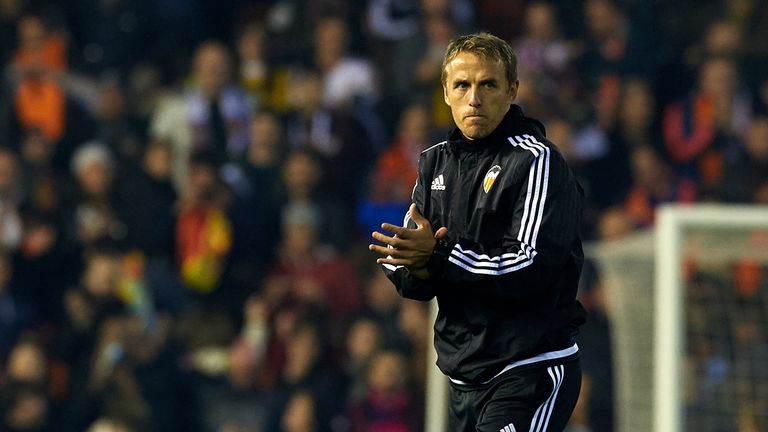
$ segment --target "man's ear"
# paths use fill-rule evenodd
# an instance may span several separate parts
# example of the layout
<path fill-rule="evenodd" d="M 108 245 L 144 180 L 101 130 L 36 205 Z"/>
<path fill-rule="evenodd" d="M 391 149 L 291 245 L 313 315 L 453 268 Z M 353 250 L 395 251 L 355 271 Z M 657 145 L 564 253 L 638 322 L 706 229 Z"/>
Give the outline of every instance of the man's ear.
<path fill-rule="evenodd" d="M 444 101 L 450 108 L 450 103 L 448 95 L 448 91 L 446 85 L 447 84 L 443 84 L 444 100 Z"/>
<path fill-rule="evenodd" d="M 508 99 L 509 104 L 512 104 L 516 98 L 518 93 L 519 85 L 519 80 L 515 80 L 515 82 L 511 84 L 509 91 L 509 101 Z"/>

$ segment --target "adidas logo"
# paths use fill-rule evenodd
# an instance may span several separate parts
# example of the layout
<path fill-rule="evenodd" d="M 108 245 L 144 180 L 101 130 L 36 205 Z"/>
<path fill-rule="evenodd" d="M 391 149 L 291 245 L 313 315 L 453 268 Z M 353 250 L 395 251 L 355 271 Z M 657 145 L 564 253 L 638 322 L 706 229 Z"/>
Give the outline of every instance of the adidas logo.
<path fill-rule="evenodd" d="M 439 176 L 434 179 L 431 185 L 431 190 L 445 190 L 446 188 L 444 181 L 443 175 L 441 173 Z"/>

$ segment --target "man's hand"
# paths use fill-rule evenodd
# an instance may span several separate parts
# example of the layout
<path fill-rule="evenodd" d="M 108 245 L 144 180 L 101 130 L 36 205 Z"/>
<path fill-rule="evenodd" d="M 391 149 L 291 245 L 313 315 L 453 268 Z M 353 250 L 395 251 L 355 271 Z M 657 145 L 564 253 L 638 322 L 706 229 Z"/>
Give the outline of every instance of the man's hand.
<path fill-rule="evenodd" d="M 378 258 L 377 263 L 382 264 L 401 265 L 406 267 L 416 277 L 425 279 L 429 276 L 426 270 L 426 265 L 436 244 L 436 239 L 444 237 L 448 231 L 446 227 L 441 227 L 434 233 L 428 220 L 419 213 L 415 204 L 411 204 L 409 211 L 410 216 L 417 226 L 415 229 L 401 227 L 386 223 L 381 225 L 383 230 L 394 233 L 390 236 L 377 232 L 372 233 L 373 238 L 388 246 L 373 244 L 369 245 L 369 250 L 379 253 L 384 258 Z"/>

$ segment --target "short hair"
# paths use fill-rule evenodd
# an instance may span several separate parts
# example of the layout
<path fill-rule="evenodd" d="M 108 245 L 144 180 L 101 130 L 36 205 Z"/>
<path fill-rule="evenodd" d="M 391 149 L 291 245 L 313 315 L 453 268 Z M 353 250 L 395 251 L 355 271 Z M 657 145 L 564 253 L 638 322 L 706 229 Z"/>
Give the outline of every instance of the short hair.
<path fill-rule="evenodd" d="M 487 32 L 481 32 L 472 34 L 460 36 L 452 40 L 447 47 L 442 64 L 441 79 L 441 83 L 445 86 L 447 77 L 446 67 L 460 52 L 467 52 L 478 56 L 487 60 L 496 60 L 503 64 L 508 82 L 510 86 L 517 80 L 517 59 L 516 55 L 509 44 L 505 41 Z"/>
<path fill-rule="evenodd" d="M 80 175 L 84 169 L 92 163 L 96 163 L 102 166 L 111 174 L 113 174 L 114 168 L 114 161 L 110 151 L 105 144 L 99 141 L 92 140 L 83 144 L 76 149 L 71 160 L 71 169 L 75 175 Z"/>

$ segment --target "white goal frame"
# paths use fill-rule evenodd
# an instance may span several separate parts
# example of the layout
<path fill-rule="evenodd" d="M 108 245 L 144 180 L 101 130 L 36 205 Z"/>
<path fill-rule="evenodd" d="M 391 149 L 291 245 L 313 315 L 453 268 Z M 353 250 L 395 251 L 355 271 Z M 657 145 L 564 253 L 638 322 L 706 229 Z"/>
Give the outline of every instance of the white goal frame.
<path fill-rule="evenodd" d="M 660 207 L 656 214 L 655 270 L 654 377 L 654 432 L 682 432 L 684 428 L 684 416 L 682 400 L 683 372 L 682 367 L 685 343 L 685 332 L 684 285 L 682 267 L 684 232 L 690 228 L 768 228 L 768 206 L 732 206 L 709 204 L 696 205 L 665 205 Z"/>

